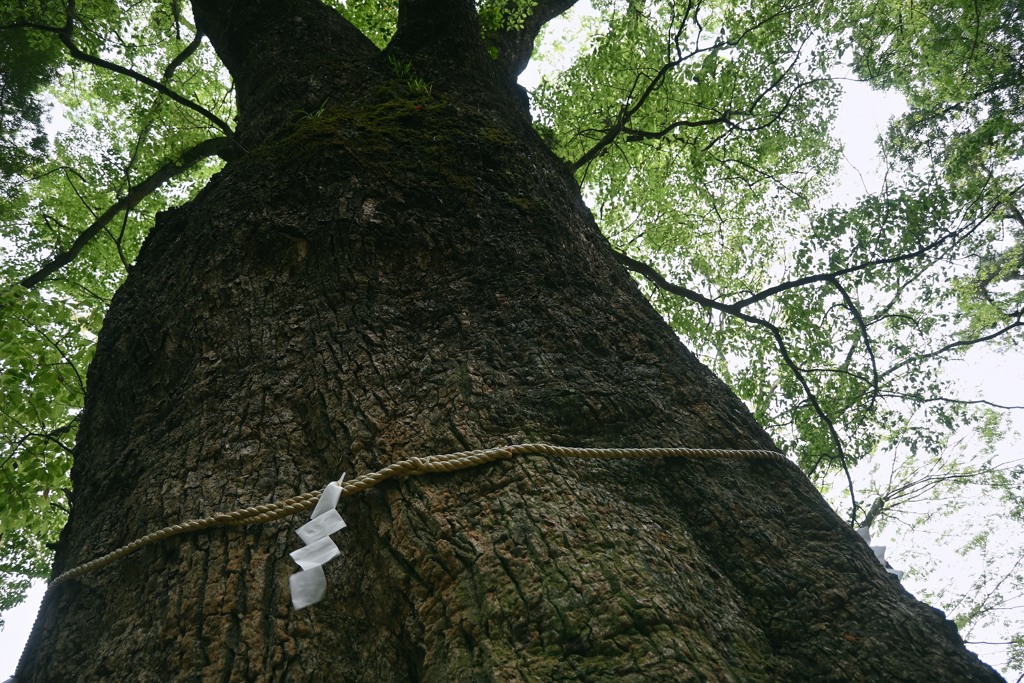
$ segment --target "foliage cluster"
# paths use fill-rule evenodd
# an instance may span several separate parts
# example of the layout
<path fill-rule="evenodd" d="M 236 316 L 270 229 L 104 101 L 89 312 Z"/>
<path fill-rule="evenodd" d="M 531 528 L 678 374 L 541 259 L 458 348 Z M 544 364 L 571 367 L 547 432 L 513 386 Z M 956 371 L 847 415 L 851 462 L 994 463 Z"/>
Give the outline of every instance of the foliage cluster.
<path fill-rule="evenodd" d="M 0 614 L 22 600 L 30 578 L 47 578 L 52 554 L 46 545 L 54 542 L 66 518 L 71 452 L 85 388 L 86 370 L 107 304 L 133 262 L 156 212 L 189 198 L 217 166 L 209 161 L 218 146 L 197 147 L 221 132 L 210 121 L 129 74 L 135 74 L 172 91 L 186 94 L 227 117 L 232 107 L 229 84 L 210 49 L 202 44 L 176 5 L 143 3 L 124 8 L 117 2 L 91 2 L 83 6 L 43 0 L 0 7 L 0 76 L 3 80 L 0 186 L 0 459 L 4 495 L 0 497 Z M 48 145 L 42 133 L 48 119 L 55 134 Z M 22 152 L 8 155 L 8 146 Z"/>

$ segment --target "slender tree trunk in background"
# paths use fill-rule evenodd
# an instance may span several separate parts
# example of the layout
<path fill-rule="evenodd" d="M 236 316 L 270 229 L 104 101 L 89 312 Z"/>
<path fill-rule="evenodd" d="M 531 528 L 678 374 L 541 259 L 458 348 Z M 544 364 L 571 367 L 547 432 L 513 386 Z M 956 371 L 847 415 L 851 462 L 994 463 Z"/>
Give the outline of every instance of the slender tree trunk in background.
<path fill-rule="evenodd" d="M 232 163 L 188 206 L 160 216 L 131 275 L 110 309 L 92 368 L 75 461 L 73 509 L 57 555 L 58 573 L 170 523 L 319 489 L 345 471 L 352 477 L 406 457 L 531 441 L 571 445 L 772 448 L 770 440 L 737 399 L 681 345 L 613 259 L 567 170 L 534 135 L 515 85 L 487 56 L 468 0 L 404 1 L 398 35 L 384 55 L 334 12 L 305 1 L 195 0 L 195 17 L 236 79 L 244 157 Z M 772 462 L 580 461 L 531 456 L 454 473 L 393 481 L 341 502 L 349 528 L 335 536 L 344 555 L 327 566 L 326 600 L 298 613 L 290 607 L 287 581 L 303 515 L 248 528 L 210 531 L 172 539 L 50 591 L 21 664 L 18 680 L 661 681 L 1001 681 L 966 650 L 951 623 L 907 594 L 795 470 Z M 431 92 L 415 92 L 393 64 L 408 64 Z"/>

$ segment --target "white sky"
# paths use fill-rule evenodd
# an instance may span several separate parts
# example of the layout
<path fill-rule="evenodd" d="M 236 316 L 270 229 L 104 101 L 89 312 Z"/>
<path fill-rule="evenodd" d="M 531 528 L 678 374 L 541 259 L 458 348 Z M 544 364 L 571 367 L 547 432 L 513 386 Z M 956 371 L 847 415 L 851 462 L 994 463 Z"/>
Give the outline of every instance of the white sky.
<path fill-rule="evenodd" d="M 844 142 L 846 159 L 837 182 L 837 199 L 879 188 L 881 183 L 875 139 L 885 128 L 889 118 L 903 110 L 902 98 L 879 94 L 865 85 L 852 81 L 842 81 L 845 92 L 836 127 L 836 134 Z M 963 386 L 965 398 L 984 398 L 998 404 L 1024 404 L 1024 358 L 1018 353 L 1001 355 L 983 350 L 970 353 L 966 361 L 958 364 L 955 374 Z M 45 592 L 45 584 L 40 581 L 35 584 L 24 604 L 3 615 L 6 625 L 0 636 L 0 682 L 13 673 Z M 873 544 L 888 545 L 887 558 L 895 568 L 906 569 L 900 559 L 902 550 L 888 533 L 873 533 Z M 544 67 L 551 69 L 550 65 L 532 62 L 519 81 L 529 88 L 538 84 Z M 945 558 L 947 576 L 965 575 L 968 561 L 952 554 Z M 984 659 L 995 666 L 1001 665 L 1002 649 L 976 647 L 975 651 Z M 564 23 L 561 29 L 556 22 L 547 32 L 549 42 L 555 36 L 561 36 L 570 24 Z M 1016 429 L 1024 434 L 1024 414 L 1020 410 L 1013 421 Z M 974 635 L 974 640 L 992 640 L 996 637 L 979 630 Z M 914 593 L 913 581 L 904 580 L 905 587 Z M 1008 451 L 1016 444 L 1008 442 L 1005 447 Z"/>

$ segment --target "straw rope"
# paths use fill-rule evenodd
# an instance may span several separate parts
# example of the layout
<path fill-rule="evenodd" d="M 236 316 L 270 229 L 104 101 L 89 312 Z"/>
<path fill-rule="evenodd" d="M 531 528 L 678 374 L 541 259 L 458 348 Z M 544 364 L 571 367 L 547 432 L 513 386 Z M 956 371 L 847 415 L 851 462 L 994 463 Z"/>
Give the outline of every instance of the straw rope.
<path fill-rule="evenodd" d="M 678 457 L 696 459 L 725 459 L 772 460 L 793 465 L 781 452 L 763 450 L 738 450 L 665 447 L 661 448 L 584 448 L 556 446 L 543 443 L 530 443 L 477 450 L 410 458 L 393 463 L 377 471 L 365 474 L 348 481 L 338 482 L 342 490 L 341 496 L 350 496 L 371 488 L 389 479 L 400 476 L 416 476 L 429 473 L 452 472 L 522 455 L 534 454 L 561 457 L 604 458 L 635 458 Z M 315 491 L 302 494 L 280 501 L 221 513 L 168 526 L 141 537 L 105 555 L 77 566 L 61 574 L 50 583 L 51 588 L 73 578 L 103 567 L 158 541 L 185 533 L 220 527 L 252 525 L 283 518 L 314 507 L 322 492 Z"/>

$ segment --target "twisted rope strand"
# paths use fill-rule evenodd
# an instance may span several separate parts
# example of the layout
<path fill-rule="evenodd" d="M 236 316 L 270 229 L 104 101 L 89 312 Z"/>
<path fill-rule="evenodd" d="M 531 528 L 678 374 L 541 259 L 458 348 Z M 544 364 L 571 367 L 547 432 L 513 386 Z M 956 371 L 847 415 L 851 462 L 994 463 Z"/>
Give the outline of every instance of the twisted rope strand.
<path fill-rule="evenodd" d="M 452 472 L 521 455 L 542 455 L 585 458 L 628 458 L 679 457 L 695 459 L 721 459 L 770 460 L 796 466 L 780 452 L 765 450 L 744 450 L 668 447 L 642 448 L 587 448 L 556 446 L 544 443 L 529 443 L 492 448 L 410 458 L 393 463 L 379 470 L 339 483 L 342 496 L 350 496 L 374 487 L 391 478 L 441 472 Z M 290 516 L 314 507 L 322 492 L 313 491 L 275 502 L 212 515 L 168 526 L 141 537 L 107 554 L 77 566 L 61 574 L 49 584 L 50 589 L 68 580 L 103 567 L 158 541 L 182 534 L 212 528 L 258 524 Z"/>

